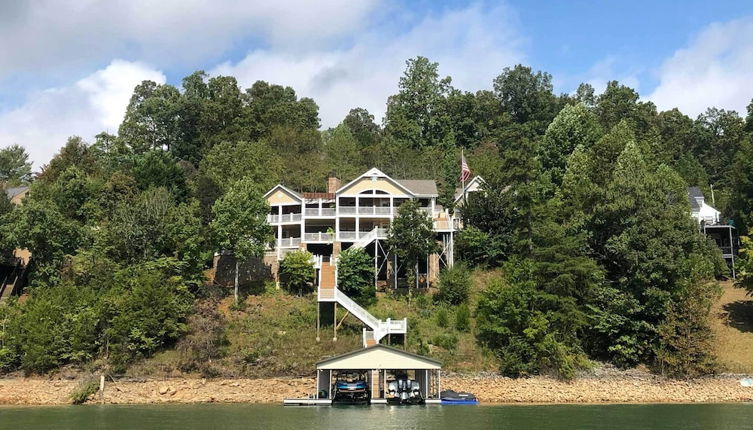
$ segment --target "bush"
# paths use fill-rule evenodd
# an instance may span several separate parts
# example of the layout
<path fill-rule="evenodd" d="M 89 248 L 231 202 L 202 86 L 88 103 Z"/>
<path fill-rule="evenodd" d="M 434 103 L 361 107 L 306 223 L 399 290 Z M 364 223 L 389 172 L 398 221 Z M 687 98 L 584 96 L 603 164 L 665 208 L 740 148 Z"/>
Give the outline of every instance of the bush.
<path fill-rule="evenodd" d="M 193 314 L 189 316 L 187 321 L 188 333 L 177 343 L 177 349 L 181 355 L 180 367 L 182 371 L 187 372 L 198 370 L 205 377 L 211 376 L 213 371 L 212 360 L 224 357 L 229 342 L 225 333 L 225 320 L 223 316 L 217 309 L 217 302 L 212 300 L 205 300 L 196 304 Z"/>
<path fill-rule="evenodd" d="M 567 379 L 574 377 L 576 366 L 580 361 L 581 352 L 576 335 L 577 331 L 583 324 L 583 317 L 577 309 L 573 300 L 538 291 L 532 282 L 518 281 L 510 285 L 502 279 L 495 279 L 486 288 L 479 301 L 477 311 L 477 335 L 481 343 L 493 350 L 500 359 L 501 364 L 500 369 L 503 374 L 515 377 L 546 372 L 551 372 L 562 378 Z"/>
<path fill-rule="evenodd" d="M 470 310 L 466 304 L 462 304 L 456 309 L 455 322 L 455 327 L 458 331 L 465 332 L 469 331 L 471 327 L 470 316 Z"/>
<path fill-rule="evenodd" d="M 374 284 L 374 266 L 373 259 L 361 248 L 351 248 L 340 253 L 337 264 L 338 274 L 338 288 L 357 302 L 362 305 L 366 305 L 374 301 L 376 294 L 376 290 Z"/>
<path fill-rule="evenodd" d="M 313 284 L 315 277 L 315 270 L 312 260 L 312 254 L 306 251 L 300 250 L 286 254 L 280 264 L 280 280 L 283 288 L 290 293 L 296 293 L 300 295 L 307 293 L 313 292 Z"/>
<path fill-rule="evenodd" d="M 82 404 L 86 402 L 91 396 L 99 391 L 99 387 L 100 383 L 97 379 L 93 377 L 82 379 L 72 393 L 71 398 L 73 404 Z"/>
<path fill-rule="evenodd" d="M 453 333 L 445 333 L 434 336 L 431 341 L 431 344 L 442 348 L 449 351 L 452 351 L 456 349 L 458 342 L 458 337 Z"/>
<path fill-rule="evenodd" d="M 436 321 L 438 326 L 442 328 L 447 328 L 449 325 L 449 318 L 447 310 L 444 308 L 439 308 L 436 313 Z"/>
<path fill-rule="evenodd" d="M 112 316 L 105 334 L 110 340 L 110 359 L 115 371 L 121 371 L 125 369 L 126 364 L 134 360 L 149 356 L 163 346 L 177 340 L 186 330 L 185 320 L 192 308 L 193 297 L 189 293 L 187 285 L 181 277 L 173 274 L 181 267 L 172 259 L 161 259 L 154 262 L 142 264 L 122 271 L 116 275 L 118 285 L 112 292 L 107 304 Z"/>
<path fill-rule="evenodd" d="M 439 292 L 438 299 L 443 302 L 453 305 L 458 305 L 467 301 L 471 287 L 471 280 L 469 271 L 466 266 L 459 264 L 450 268 L 446 268 L 439 274 Z"/>

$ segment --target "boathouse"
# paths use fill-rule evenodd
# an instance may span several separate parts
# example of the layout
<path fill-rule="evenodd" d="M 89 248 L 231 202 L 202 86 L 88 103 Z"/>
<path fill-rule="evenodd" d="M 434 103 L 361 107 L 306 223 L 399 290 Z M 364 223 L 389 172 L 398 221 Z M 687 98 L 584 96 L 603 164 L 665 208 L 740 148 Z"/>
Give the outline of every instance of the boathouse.
<path fill-rule="evenodd" d="M 405 375 L 409 378 L 418 382 L 420 386 L 421 394 L 426 403 L 440 403 L 441 381 L 441 363 L 433 359 L 382 344 L 375 345 L 323 360 L 317 363 L 317 399 L 330 398 L 333 385 L 339 375 L 352 372 L 365 373 L 367 383 L 370 388 L 372 404 L 387 404 L 388 383 L 392 381 L 399 375 Z"/>

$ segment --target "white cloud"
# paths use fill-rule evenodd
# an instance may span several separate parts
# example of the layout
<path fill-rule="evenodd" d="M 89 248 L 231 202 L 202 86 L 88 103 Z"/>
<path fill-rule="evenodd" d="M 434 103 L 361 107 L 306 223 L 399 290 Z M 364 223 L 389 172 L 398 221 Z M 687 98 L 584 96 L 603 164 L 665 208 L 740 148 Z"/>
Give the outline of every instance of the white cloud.
<path fill-rule="evenodd" d="M 129 100 L 135 86 L 143 80 L 152 80 L 159 83 L 164 83 L 166 79 L 162 73 L 142 63 L 114 60 L 106 68 L 99 70 L 69 86 L 49 89 L 31 94 L 23 105 L 16 109 L 0 113 L 0 147 L 16 144 L 24 146 L 37 167 L 48 162 L 52 155 L 57 152 L 69 136 L 77 135 L 89 140 L 100 131 L 107 130 L 114 133 L 122 120 Z"/>
<path fill-rule="evenodd" d="M 53 65 L 58 71 L 62 66 L 74 67 L 113 58 L 133 57 L 152 62 L 179 64 L 217 57 L 241 41 L 257 38 L 272 47 L 300 48 L 323 42 L 358 28 L 376 13 L 377 0 L 285 0 L 263 1 L 209 0 L 115 0 L 109 1 L 87 0 L 39 0 L 26 2 L 4 1 L 0 3 L 0 78 L 33 68 L 40 72 Z"/>
<path fill-rule="evenodd" d="M 395 92 L 407 59 L 421 55 L 439 63 L 441 76 L 451 75 L 456 88 L 468 90 L 491 88 L 492 79 L 508 66 L 525 60 L 520 48 L 524 42 L 515 29 L 514 17 L 508 8 L 501 6 L 491 9 L 477 5 L 457 10 L 446 10 L 438 15 L 426 17 L 402 33 L 395 33 L 381 29 L 374 29 L 360 34 L 348 48 L 332 50 L 314 50 L 303 53 L 286 50 L 254 50 L 238 63 L 223 63 L 209 73 L 236 76 L 242 86 L 249 86 L 258 79 L 294 87 L 299 96 L 311 97 L 319 104 L 322 123 L 325 127 L 336 125 L 347 113 L 349 109 L 357 106 L 366 108 L 378 119 L 384 114 L 387 97 Z"/>
<path fill-rule="evenodd" d="M 715 23 L 708 26 L 684 48 L 677 51 L 662 64 L 659 73 L 659 84 L 649 98 L 662 110 L 677 107 L 686 114 L 693 116 L 700 114 L 710 106 L 743 112 L 753 96 L 753 18 L 746 18 L 720 23 Z"/>

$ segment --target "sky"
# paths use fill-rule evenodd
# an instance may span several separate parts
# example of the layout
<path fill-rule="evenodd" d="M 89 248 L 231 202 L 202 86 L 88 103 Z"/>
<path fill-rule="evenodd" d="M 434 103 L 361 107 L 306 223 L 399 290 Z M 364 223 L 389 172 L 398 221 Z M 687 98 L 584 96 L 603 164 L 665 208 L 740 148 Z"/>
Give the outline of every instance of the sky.
<path fill-rule="evenodd" d="M 407 59 L 421 55 L 439 63 L 440 74 L 452 76 L 454 87 L 469 91 L 491 88 L 491 81 L 506 67 L 521 63 L 552 74 L 556 92 L 573 92 L 581 82 L 591 83 L 599 93 L 609 80 L 617 80 L 638 90 L 643 100 L 653 101 L 661 111 L 676 107 L 694 118 L 710 106 L 743 112 L 753 97 L 753 1 L 652 0 L 566 1 L 543 0 L 473 1 L 445 0 L 307 0 L 242 1 L 238 0 L 46 0 L 0 2 L 0 148 L 17 143 L 27 148 L 37 168 L 50 160 L 70 135 L 78 135 L 89 141 L 100 131 L 116 133 L 134 86 L 146 79 L 179 86 L 182 78 L 199 69 L 213 75 L 234 75 L 244 89 L 257 80 L 292 86 L 299 96 L 311 97 L 319 104 L 323 128 L 337 125 L 352 107 L 364 107 L 381 120 L 388 95 L 395 93 Z"/>

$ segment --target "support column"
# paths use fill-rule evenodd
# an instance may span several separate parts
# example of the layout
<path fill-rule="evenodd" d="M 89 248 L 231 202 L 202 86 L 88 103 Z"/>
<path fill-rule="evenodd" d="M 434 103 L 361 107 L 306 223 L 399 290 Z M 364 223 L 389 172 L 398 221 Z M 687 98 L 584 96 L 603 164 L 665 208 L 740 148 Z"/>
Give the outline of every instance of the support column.
<path fill-rule="evenodd" d="M 377 288 L 378 280 L 378 249 L 379 241 L 377 238 L 374 242 L 374 284 L 375 288 Z"/>
<path fill-rule="evenodd" d="M 333 341 L 337 341 L 337 316 L 336 312 L 337 308 L 337 302 L 333 302 Z"/>
<path fill-rule="evenodd" d="M 282 230 L 282 206 L 278 206 L 278 227 L 277 225 L 278 235 L 277 234 L 278 243 L 276 244 L 277 252 L 277 256 L 278 262 L 281 258 L 281 252 Z"/>
<path fill-rule="evenodd" d="M 320 340 L 320 321 L 321 307 L 321 303 L 319 302 L 317 302 L 317 330 L 316 341 L 319 342 Z"/>
<path fill-rule="evenodd" d="M 732 229 L 731 227 L 728 227 L 729 233 L 730 253 L 731 261 L 732 275 L 733 279 L 736 279 L 735 263 L 734 248 Z"/>
<path fill-rule="evenodd" d="M 360 216 L 359 211 L 360 205 L 359 198 L 360 197 L 356 196 L 355 201 L 355 222 L 356 240 L 360 238 Z"/>

